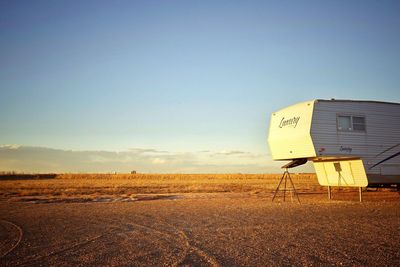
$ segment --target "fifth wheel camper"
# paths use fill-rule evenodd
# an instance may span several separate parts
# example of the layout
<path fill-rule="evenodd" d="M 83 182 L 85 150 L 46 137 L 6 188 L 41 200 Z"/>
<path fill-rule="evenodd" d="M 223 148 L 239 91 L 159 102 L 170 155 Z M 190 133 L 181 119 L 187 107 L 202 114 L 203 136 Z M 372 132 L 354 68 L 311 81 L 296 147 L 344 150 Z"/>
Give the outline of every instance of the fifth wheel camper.
<path fill-rule="evenodd" d="M 271 115 L 268 139 L 269 145 L 273 160 L 292 160 L 294 165 L 299 162 L 304 163 L 312 160 L 320 184 L 324 186 L 348 186 L 359 187 L 389 185 L 396 185 L 400 188 L 400 103 L 373 101 L 345 100 L 324 100 L 318 99 L 300 103 L 287 107 L 275 112 Z"/>

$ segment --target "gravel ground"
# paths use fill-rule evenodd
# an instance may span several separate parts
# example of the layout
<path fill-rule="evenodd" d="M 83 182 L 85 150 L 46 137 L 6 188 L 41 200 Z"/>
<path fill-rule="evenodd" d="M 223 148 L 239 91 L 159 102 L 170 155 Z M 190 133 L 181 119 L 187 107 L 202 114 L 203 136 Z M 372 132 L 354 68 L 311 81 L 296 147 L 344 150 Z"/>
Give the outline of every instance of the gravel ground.
<path fill-rule="evenodd" d="M 118 201 L 112 202 L 93 201 L 55 202 L 29 202 L 4 200 L 0 202 L 0 266 L 7 266 L 126 266 L 305 266 L 327 266 L 331 265 L 360 266 L 400 266 L 400 195 L 395 192 L 366 192 L 363 203 L 357 202 L 357 195 L 343 192 L 336 194 L 336 201 L 328 201 L 325 194 L 300 194 L 302 204 L 280 201 L 272 203 L 270 194 L 226 193 L 202 194 L 183 194 L 176 197 L 145 196 L 131 202 Z"/>

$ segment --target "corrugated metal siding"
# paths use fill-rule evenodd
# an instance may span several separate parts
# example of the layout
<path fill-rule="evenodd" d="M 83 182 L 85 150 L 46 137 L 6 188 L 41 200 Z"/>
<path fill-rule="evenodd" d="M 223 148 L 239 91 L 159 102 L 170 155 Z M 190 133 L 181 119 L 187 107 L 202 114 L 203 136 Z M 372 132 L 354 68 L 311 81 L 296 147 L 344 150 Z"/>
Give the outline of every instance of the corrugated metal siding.
<path fill-rule="evenodd" d="M 363 161 L 367 173 L 382 174 L 395 174 L 400 176 L 400 157 L 393 158 L 370 170 L 368 168 L 374 164 L 395 153 L 400 151 L 400 146 L 384 153 L 379 155 L 382 151 L 400 143 L 400 105 L 387 103 L 355 101 L 315 101 L 311 130 L 311 134 L 316 151 L 318 156 L 359 156 Z M 366 117 L 366 132 L 346 132 L 337 130 L 337 114 L 350 115 L 361 115 Z M 339 150 L 341 146 L 353 148 L 351 152 Z M 325 151 L 320 151 L 322 147 Z"/>

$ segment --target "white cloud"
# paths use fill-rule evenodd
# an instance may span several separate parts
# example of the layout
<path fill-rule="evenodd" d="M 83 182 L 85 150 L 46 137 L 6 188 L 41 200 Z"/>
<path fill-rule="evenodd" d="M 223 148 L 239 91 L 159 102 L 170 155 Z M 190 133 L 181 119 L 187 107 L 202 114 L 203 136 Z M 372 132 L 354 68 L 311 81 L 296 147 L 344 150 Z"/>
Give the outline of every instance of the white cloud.
<path fill-rule="evenodd" d="M 3 145 L 0 145 L 0 148 L 11 149 L 17 149 L 21 147 L 21 145 L 15 144 L 7 144 Z"/>
<path fill-rule="evenodd" d="M 166 160 L 161 158 L 154 158 L 152 161 L 152 163 L 157 164 L 162 164 L 166 163 Z"/>
<path fill-rule="evenodd" d="M 4 145 L 0 147 L 0 171 L 46 172 L 128 172 L 135 170 L 139 172 L 162 173 L 230 173 L 238 172 L 245 173 L 277 173 L 281 172 L 280 166 L 286 162 L 273 162 L 267 153 L 262 154 L 236 150 L 186 152 L 182 153 L 163 151 L 159 151 L 154 149 L 136 148 L 118 152 L 112 151 L 76 151 L 24 146 Z M 295 171 L 313 171 L 309 168 L 299 168 Z"/>
<path fill-rule="evenodd" d="M 169 151 L 165 151 L 153 149 L 136 148 L 131 148 L 127 151 L 136 152 L 134 153 L 149 154 L 167 154 L 168 152 Z"/>
<path fill-rule="evenodd" d="M 214 154 L 217 155 L 240 155 L 248 153 L 248 152 L 241 151 L 237 150 L 224 150 L 220 151 Z"/>

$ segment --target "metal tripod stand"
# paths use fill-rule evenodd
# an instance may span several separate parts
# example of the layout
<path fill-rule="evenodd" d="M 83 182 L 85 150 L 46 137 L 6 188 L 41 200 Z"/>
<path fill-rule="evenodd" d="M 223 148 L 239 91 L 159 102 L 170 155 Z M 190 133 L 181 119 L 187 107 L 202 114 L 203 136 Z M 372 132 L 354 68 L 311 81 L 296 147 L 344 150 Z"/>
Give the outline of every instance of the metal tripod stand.
<path fill-rule="evenodd" d="M 291 201 L 293 201 L 293 195 L 296 196 L 298 202 L 300 203 L 299 197 L 292 180 L 290 174 L 287 167 L 285 170 L 274 193 L 272 200 L 272 203 L 280 190 L 283 191 L 283 201 L 285 201 L 286 195 L 286 191 L 288 191 L 292 194 L 290 194 L 291 198 Z M 291 187 L 290 189 L 287 189 L 287 180 L 289 180 Z M 280 189 L 280 187 L 283 181 L 284 181 L 284 189 Z"/>

